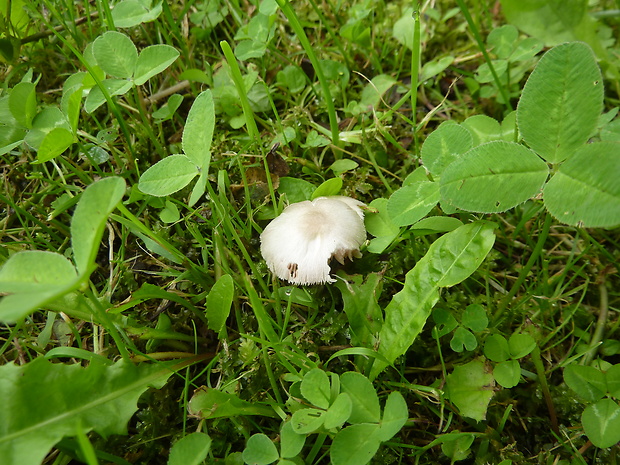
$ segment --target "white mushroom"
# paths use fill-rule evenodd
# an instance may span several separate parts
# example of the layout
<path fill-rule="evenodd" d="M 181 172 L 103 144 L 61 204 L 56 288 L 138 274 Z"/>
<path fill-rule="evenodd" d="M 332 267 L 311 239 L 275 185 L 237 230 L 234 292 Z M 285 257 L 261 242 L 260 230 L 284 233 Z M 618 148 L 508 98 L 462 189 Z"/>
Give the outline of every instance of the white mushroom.
<path fill-rule="evenodd" d="M 345 196 L 333 196 L 331 197 L 319 197 L 312 201 L 304 201 L 290 205 L 266 227 L 261 235 L 261 252 L 270 270 L 280 278 L 295 284 L 309 285 L 336 281 L 330 275 L 329 261 L 332 257 L 344 264 L 344 258 L 360 257 L 359 248 L 366 238 L 362 209 L 363 203 Z"/>

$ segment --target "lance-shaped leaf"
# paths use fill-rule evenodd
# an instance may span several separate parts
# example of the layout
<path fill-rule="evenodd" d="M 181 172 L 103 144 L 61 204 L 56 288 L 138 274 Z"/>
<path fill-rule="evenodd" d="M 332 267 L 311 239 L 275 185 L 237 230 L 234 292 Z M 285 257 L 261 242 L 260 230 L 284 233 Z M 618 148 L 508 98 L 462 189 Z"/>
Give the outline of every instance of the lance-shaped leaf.
<path fill-rule="evenodd" d="M 495 237 L 493 230 L 496 224 L 480 221 L 462 226 L 436 240 L 430 247 L 426 255 L 406 274 L 404 288 L 395 295 L 385 310 L 385 321 L 379 335 L 380 344 L 379 351 L 389 362 L 393 362 L 407 351 L 421 331 L 439 297 L 439 288 L 452 286 L 464 280 L 478 268 L 492 247 Z M 388 364 L 377 359 L 372 367 L 371 379 L 375 378 Z"/>

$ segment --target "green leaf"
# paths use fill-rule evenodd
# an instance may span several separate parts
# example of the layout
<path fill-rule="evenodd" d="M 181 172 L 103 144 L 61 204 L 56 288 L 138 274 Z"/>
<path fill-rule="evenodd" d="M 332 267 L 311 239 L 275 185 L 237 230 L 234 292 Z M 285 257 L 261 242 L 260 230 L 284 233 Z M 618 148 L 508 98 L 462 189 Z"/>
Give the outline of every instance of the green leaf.
<path fill-rule="evenodd" d="M 474 434 L 464 434 L 455 437 L 451 440 L 443 442 L 441 445 L 441 449 L 444 455 L 451 459 L 451 463 L 466 459 L 469 455 L 471 446 L 475 438 Z"/>
<path fill-rule="evenodd" d="M 137 59 L 133 76 L 135 85 L 142 85 L 152 77 L 160 73 L 170 66 L 179 56 L 179 51 L 171 46 L 163 44 L 150 45 L 141 51 Z"/>
<path fill-rule="evenodd" d="M 206 459 L 211 447 L 211 439 L 207 434 L 199 432 L 194 432 L 183 437 L 174 444 L 171 449 L 167 465 L 199 465 Z"/>
<path fill-rule="evenodd" d="M 591 402 L 595 402 L 602 398 L 607 393 L 607 385 L 605 375 L 597 369 L 591 366 L 569 365 L 564 370 L 564 380 L 568 386 L 578 395 L 584 399 Z"/>
<path fill-rule="evenodd" d="M 234 295 L 234 283 L 233 279 L 229 274 L 225 274 L 218 279 L 209 292 L 206 299 L 206 313 L 209 329 L 219 334 L 224 328 L 231 309 Z"/>
<path fill-rule="evenodd" d="M 116 4 L 112 10 L 112 16 L 115 26 L 121 28 L 130 28 L 146 22 L 154 21 L 162 13 L 162 1 L 151 7 L 151 1 L 147 0 L 143 1 L 137 0 L 123 0 Z"/>
<path fill-rule="evenodd" d="M 446 393 L 449 399 L 458 407 L 461 414 L 480 422 L 486 418 L 486 411 L 493 394 L 494 381 L 492 376 L 481 361 L 474 360 L 464 365 L 457 367 L 454 370 L 447 378 L 446 383 Z"/>
<path fill-rule="evenodd" d="M 330 382 L 326 373 L 317 367 L 308 371 L 304 377 L 301 384 L 301 392 L 305 399 L 314 405 L 325 410 L 329 406 L 331 397 L 330 388 Z"/>
<path fill-rule="evenodd" d="M 368 205 L 372 209 L 365 214 L 365 224 L 368 233 L 377 238 L 371 240 L 367 250 L 372 253 L 382 253 L 393 241 L 400 234 L 400 229 L 397 225 L 393 224 L 387 211 L 388 199 L 382 198 L 376 198 Z"/>
<path fill-rule="evenodd" d="M 345 428 L 338 432 L 334 438 L 330 448 L 330 456 L 332 465 L 363 465 L 368 464 L 379 448 L 380 442 L 376 436 L 379 426 L 374 424 L 356 424 Z"/>
<path fill-rule="evenodd" d="M 107 366 L 92 362 L 87 368 L 77 365 L 52 364 L 42 356 L 23 366 L 17 366 L 11 363 L 0 367 L 0 391 L 10 408 L 0 409 L 0 455 L 6 464 L 39 465 L 51 448 L 65 436 L 74 436 L 78 430 L 84 433 L 95 431 L 104 437 L 113 434 L 126 434 L 126 424 L 137 409 L 138 398 L 150 386 L 161 387 L 172 373 L 170 369 L 157 364 L 151 365 L 146 364 L 136 365 L 121 360 L 113 365 Z"/>
<path fill-rule="evenodd" d="M 441 179 L 441 197 L 455 206 L 464 210 L 485 213 L 503 212 L 516 206 L 537 195 L 540 191 L 548 175 L 548 167 L 534 152 L 519 144 L 502 141 L 494 141 L 479 146 L 469 151 L 445 170 Z"/>
<path fill-rule="evenodd" d="M 510 353 L 512 358 L 515 359 L 523 358 L 534 350 L 536 346 L 536 342 L 533 337 L 528 334 L 513 333 L 510 337 L 508 341 Z"/>
<path fill-rule="evenodd" d="M 616 364 L 607 370 L 605 374 L 607 386 L 607 389 L 611 396 L 615 397 L 616 399 L 620 399 L 620 364 Z"/>
<path fill-rule="evenodd" d="M 400 431 L 405 424 L 408 418 L 408 407 L 406 402 L 402 395 L 398 392 L 394 390 L 387 398 L 382 419 L 379 430 L 377 432 L 377 438 L 383 442 L 390 440 L 395 435 Z"/>
<path fill-rule="evenodd" d="M 212 94 L 210 90 L 205 90 L 195 100 L 189 112 L 184 129 L 182 139 L 183 150 L 186 156 L 200 168 L 204 172 L 208 171 L 211 157 L 211 153 L 210 149 L 212 141 L 215 122 L 215 112 L 213 98 Z"/>
<path fill-rule="evenodd" d="M 316 187 L 309 182 L 302 179 L 289 177 L 281 177 L 278 192 L 285 195 L 289 203 L 295 203 L 310 199 Z"/>
<path fill-rule="evenodd" d="M 50 160 L 65 152 L 74 142 L 74 137 L 71 131 L 61 127 L 53 129 L 45 136 L 38 149 L 36 163 L 42 163 Z"/>
<path fill-rule="evenodd" d="M 505 25 L 492 30 L 487 37 L 487 44 L 492 47 L 491 51 L 499 58 L 507 59 L 512 52 L 518 39 L 518 32 L 517 28 L 511 25 Z"/>
<path fill-rule="evenodd" d="M 348 420 L 352 412 L 352 402 L 350 396 L 346 393 L 340 393 L 332 404 L 328 409 L 323 416 L 323 426 L 327 429 L 339 428 Z"/>
<path fill-rule="evenodd" d="M 475 115 L 467 118 L 462 124 L 464 128 L 468 129 L 473 139 L 473 147 L 489 142 L 499 140 L 504 140 L 501 127 L 498 121 L 486 115 Z"/>
<path fill-rule="evenodd" d="M 620 224 L 620 162 L 620 143 L 612 142 L 595 142 L 581 147 L 571 158 L 561 165 L 557 172 L 546 185 L 543 193 L 545 205 L 551 214 L 564 223 L 582 227 L 613 227 Z"/>
<path fill-rule="evenodd" d="M 488 324 L 488 318 L 487 313 L 482 305 L 478 304 L 472 304 L 468 305 L 463 314 L 462 319 L 462 325 L 476 332 L 480 332 L 487 328 Z"/>
<path fill-rule="evenodd" d="M 492 334 L 487 337 L 485 342 L 484 349 L 484 355 L 490 360 L 497 362 L 502 362 L 508 360 L 511 356 L 509 347 L 508 342 L 505 337 L 499 334 Z"/>
<path fill-rule="evenodd" d="M 352 403 L 352 411 L 348 421 L 353 424 L 358 423 L 379 423 L 381 418 L 379 400 L 376 392 L 370 380 L 360 373 L 354 372 L 346 372 L 341 375 L 341 390 L 350 396 Z"/>
<path fill-rule="evenodd" d="M 37 110 L 36 93 L 35 84 L 28 82 L 20 82 L 14 86 L 8 98 L 8 105 L 11 114 L 18 124 L 29 129 Z"/>
<path fill-rule="evenodd" d="M 519 383 L 521 375 L 521 368 L 519 362 L 516 360 L 507 360 L 497 364 L 493 371 L 493 376 L 497 383 L 503 387 L 508 389 L 514 387 Z"/>
<path fill-rule="evenodd" d="M 359 164 L 353 160 L 349 159 L 339 159 L 332 164 L 329 169 L 331 169 L 337 176 L 347 171 L 353 170 L 359 166 Z"/>
<path fill-rule="evenodd" d="M 82 276 L 91 272 L 107 220 L 110 214 L 123 197 L 126 185 L 124 179 L 117 177 L 108 177 L 100 180 L 87 187 L 83 193 L 76 207 L 71 224 L 71 239 L 74 260 L 78 273 Z"/>
<path fill-rule="evenodd" d="M 106 89 L 110 96 L 122 95 L 129 91 L 134 85 L 133 81 L 121 79 L 106 79 L 102 81 L 102 86 Z M 93 87 L 90 91 L 84 103 L 84 109 L 87 113 L 91 113 L 94 111 L 106 102 L 105 96 L 99 87 Z"/>
<path fill-rule="evenodd" d="M 71 128 L 66 117 L 58 107 L 47 107 L 37 114 L 32 122 L 32 126 L 25 138 L 25 142 L 32 148 L 38 151 L 42 143 L 45 138 L 52 130 L 62 128 L 70 132 Z"/>
<path fill-rule="evenodd" d="M 617 403 L 607 397 L 587 407 L 584 411 L 581 418 L 585 433 L 593 444 L 597 447 L 603 448 L 607 448 L 612 446 L 620 441 L 620 408 Z"/>
<path fill-rule="evenodd" d="M 280 455 L 284 458 L 292 458 L 298 455 L 302 450 L 306 440 L 306 436 L 295 433 L 293 429 L 291 421 L 287 421 L 282 424 L 280 435 Z"/>
<path fill-rule="evenodd" d="M 464 350 L 472 351 L 478 346 L 477 341 L 475 336 L 468 330 L 462 327 L 458 327 L 455 332 L 450 342 L 450 345 L 453 351 L 460 353 Z"/>
<path fill-rule="evenodd" d="M 327 180 L 317 187 L 311 197 L 311 201 L 319 197 L 329 196 L 333 196 L 338 195 L 341 189 L 343 184 L 343 180 L 339 177 L 335 177 Z"/>
<path fill-rule="evenodd" d="M 190 413 L 204 419 L 226 418 L 243 415 L 255 415 L 266 416 L 276 418 L 278 417 L 271 407 L 257 403 L 252 403 L 241 399 L 235 395 L 220 391 L 216 389 L 203 386 L 195 392 L 188 405 L 188 409 Z"/>
<path fill-rule="evenodd" d="M 349 322 L 351 334 L 351 342 L 352 346 L 374 347 L 375 336 L 380 330 L 383 320 L 382 310 L 377 301 L 381 293 L 383 278 L 382 273 L 370 273 L 364 282 L 364 276 L 360 275 L 350 276 L 342 280 L 338 280 L 335 284 L 342 294 L 344 306 L 343 308 Z"/>
<path fill-rule="evenodd" d="M 191 181 L 199 172 L 196 164 L 185 155 L 178 154 L 168 156 L 146 170 L 141 176 L 137 187 L 145 194 L 161 197 L 172 194 L 187 186 Z"/>
<path fill-rule="evenodd" d="M 0 269 L 0 293 L 34 293 L 44 291 L 52 291 L 60 287 L 74 282 L 77 277 L 75 268 L 68 259 L 59 254 L 46 251 L 22 251 L 11 256 Z"/>
<path fill-rule="evenodd" d="M 107 31 L 96 39 L 93 44 L 93 53 L 99 67 L 107 74 L 115 78 L 128 79 L 133 77 L 134 72 L 138 58 L 138 53 L 135 46 L 129 37 L 124 34 L 114 31 Z"/>
<path fill-rule="evenodd" d="M 601 73 L 592 50 L 585 43 L 573 42 L 557 46 L 547 51 L 527 80 L 517 107 L 517 118 L 518 126 L 523 138 L 530 148 L 550 163 L 560 162 L 571 156 L 579 147 L 586 143 L 595 128 L 603 107 L 603 83 Z"/>
<path fill-rule="evenodd" d="M 440 199 L 439 188 L 439 184 L 434 182 L 426 181 L 421 181 L 402 187 L 393 193 L 388 200 L 387 211 L 393 224 L 397 226 L 407 226 L 415 223 L 425 216 L 436 206 Z"/>
<path fill-rule="evenodd" d="M 398 356 L 403 355 L 414 341 L 422 329 L 439 297 L 439 288 L 452 286 L 464 280 L 478 268 L 492 247 L 495 237 L 493 231 L 496 225 L 486 222 L 476 222 L 463 226 L 441 237 L 431 245 L 426 255 L 406 274 L 404 288 L 395 295 L 385 309 L 385 320 L 379 336 L 380 343 L 379 351 L 389 362 L 394 362 Z M 372 379 L 388 365 L 376 359 L 371 372 Z"/>
<path fill-rule="evenodd" d="M 245 463 L 249 465 L 267 465 L 275 461 L 280 457 L 276 447 L 266 434 L 258 433 L 251 436 L 248 440 L 242 456 Z"/>
<path fill-rule="evenodd" d="M 318 431 L 323 425 L 325 411 L 313 408 L 303 408 L 294 412 L 291 418 L 292 428 L 296 434 L 308 434 Z"/>
<path fill-rule="evenodd" d="M 421 150 L 421 156 L 424 166 L 435 176 L 441 176 L 446 167 L 473 147 L 473 140 L 470 131 L 466 128 L 452 122 L 444 122 L 426 138 Z"/>

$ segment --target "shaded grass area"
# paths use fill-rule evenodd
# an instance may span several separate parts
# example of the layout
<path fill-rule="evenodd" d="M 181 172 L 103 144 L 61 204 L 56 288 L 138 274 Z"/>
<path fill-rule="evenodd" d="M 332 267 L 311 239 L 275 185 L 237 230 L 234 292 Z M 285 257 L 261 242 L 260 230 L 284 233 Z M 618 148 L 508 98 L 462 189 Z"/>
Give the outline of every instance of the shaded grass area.
<path fill-rule="evenodd" d="M 75 144 L 54 159 L 36 164 L 37 151 L 23 143 L 2 154 L 0 262 L 23 250 L 45 250 L 72 257 L 70 222 L 81 192 L 96 180 L 116 175 L 124 179 L 128 188 L 121 204 L 109 218 L 83 301 L 62 300 L 0 329 L 2 362 L 23 365 L 57 348 L 78 348 L 116 360 L 127 350 L 136 361 L 157 361 L 202 355 L 204 359 L 173 374 L 163 388 L 144 393 L 125 435 L 87 436 L 102 463 L 167 463 L 171 445 L 192 431 L 208 432 L 212 442 L 207 463 L 237 463 L 251 435 L 262 432 L 279 444 L 281 421 L 299 408 L 299 380 L 316 366 L 338 375 L 352 370 L 369 375 L 369 352 L 351 350 L 352 333 L 341 285 L 294 288 L 270 275 L 259 251 L 259 232 L 290 200 L 301 200 L 327 179 L 342 178 L 342 193 L 369 204 L 373 199 L 389 197 L 420 164 L 420 148 L 428 135 L 444 121 L 461 122 L 472 115 L 487 115 L 502 121 L 515 105 L 523 84 L 541 55 L 511 64 L 511 75 L 483 77 L 484 52 L 479 48 L 491 31 L 508 23 L 497 2 L 433 2 L 420 5 L 420 39 L 415 37 L 410 3 L 373 0 L 350 2 L 296 2 L 278 11 L 276 2 L 214 1 L 163 4 L 157 19 L 127 28 L 116 27 L 108 3 L 45 2 L 28 7 L 29 29 L 23 28 L 20 56 L 0 67 L 5 94 L 31 72 L 39 109 L 60 104 L 66 79 L 76 71 L 95 71 L 88 45 L 107 30 L 120 30 L 141 50 L 153 44 L 167 44 L 181 52 L 174 64 L 145 83 L 87 113 L 81 108 Z M 587 403 L 565 384 L 562 370 L 570 364 L 591 365 L 605 370 L 618 362 L 618 229 L 586 229 L 559 224 L 543 207 L 539 199 L 532 199 L 503 214 L 483 215 L 435 207 L 430 216 L 450 216 L 466 223 L 485 218 L 497 223 L 495 246 L 480 267 L 463 282 L 441 292 L 440 299 L 420 336 L 405 355 L 373 381 L 382 405 L 390 392 L 399 392 L 408 404 L 408 420 L 398 434 L 383 444 L 370 463 L 606 463 L 617 463 L 618 446 L 597 449 L 583 433 L 581 416 Z M 159 160 L 182 151 L 183 128 L 194 98 L 206 88 L 213 91 L 216 115 L 206 194 L 190 208 L 191 185 L 168 197 L 150 197 L 137 188 L 140 176 Z M 456 368 L 479 360 L 488 374 L 496 364 L 483 347 L 492 334 L 509 338 L 515 333 L 531 335 L 537 347 L 520 360 L 519 384 L 511 388 L 485 385 L 494 394 L 481 422 L 467 416 L 445 396 L 446 379 Z M 402 288 L 406 276 L 441 234 L 425 234 L 403 227 L 385 250 L 331 269 L 361 292 L 367 276 L 378 276 L 376 287 L 368 291 L 381 311 Z M 195 391 L 204 385 L 257 405 L 273 407 L 277 416 L 228 414 L 211 420 L 187 407 Z M 224 331 L 212 331 L 204 310 L 209 293 L 224 274 L 232 277 L 234 295 Z M 328 463 L 333 430 L 309 435 L 296 463 Z M 48 457 L 47 464 L 84 460 L 85 446 L 65 437 Z M 455 329 L 442 333 L 441 310 L 449 314 L 474 340 L 459 347 Z M 464 324 L 470 305 L 480 305 L 489 320 L 477 330 Z M 606 110 L 618 106 L 617 82 L 606 73 Z M 105 322 L 93 317 L 94 304 L 105 310 L 123 342 L 121 350 Z M 415 46 L 421 41 L 421 76 L 415 78 Z M 275 145 L 281 173 L 268 164 L 268 154 Z M 316 57 L 309 61 L 299 32 L 303 30 Z M 617 17 L 601 23 L 609 32 L 617 32 Z M 612 2 L 598 2 L 594 11 L 610 10 Z M 61 356 L 59 362 L 81 362 L 71 356 Z M 454 434 L 471 433 L 460 441 Z"/>

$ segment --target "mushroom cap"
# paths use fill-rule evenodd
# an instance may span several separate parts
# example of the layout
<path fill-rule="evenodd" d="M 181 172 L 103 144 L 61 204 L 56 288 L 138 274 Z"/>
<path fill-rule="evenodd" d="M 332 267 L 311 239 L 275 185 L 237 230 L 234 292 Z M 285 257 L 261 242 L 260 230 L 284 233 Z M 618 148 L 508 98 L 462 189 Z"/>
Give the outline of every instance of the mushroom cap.
<path fill-rule="evenodd" d="M 280 278 L 295 284 L 317 284 L 336 281 L 330 277 L 329 260 L 333 257 L 343 264 L 345 256 L 351 259 L 355 256 L 361 256 L 359 248 L 366 238 L 366 234 L 361 207 L 363 203 L 345 196 L 331 196 L 292 204 L 285 208 L 281 215 L 268 224 L 261 235 L 261 252 L 270 270 Z"/>

